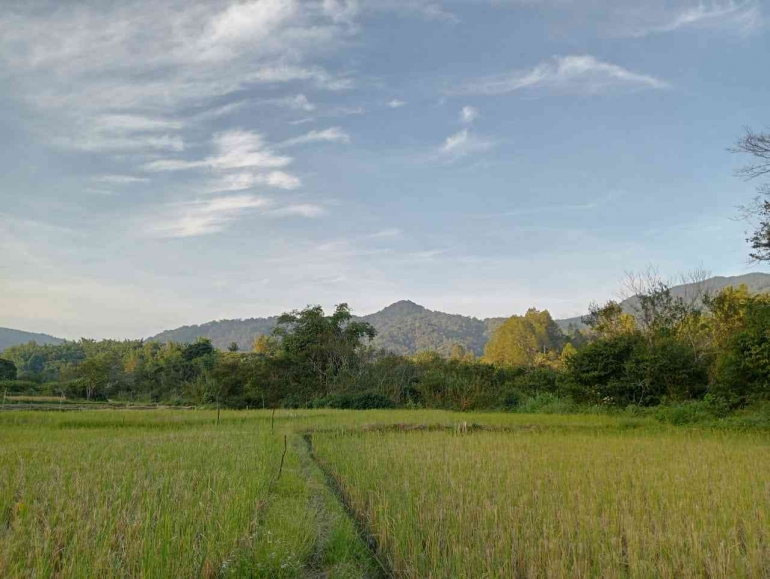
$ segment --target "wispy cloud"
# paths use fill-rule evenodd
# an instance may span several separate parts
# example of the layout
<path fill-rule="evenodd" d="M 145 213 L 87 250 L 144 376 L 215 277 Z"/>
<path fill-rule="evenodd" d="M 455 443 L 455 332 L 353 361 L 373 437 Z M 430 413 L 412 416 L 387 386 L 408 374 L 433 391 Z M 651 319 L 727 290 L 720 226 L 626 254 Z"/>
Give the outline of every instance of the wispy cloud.
<path fill-rule="evenodd" d="M 240 130 L 232 130 L 214 135 L 213 143 L 216 154 L 200 160 L 190 160 L 167 159 L 150 162 L 144 165 L 145 170 L 154 172 L 163 171 L 174 171 L 199 168 L 209 168 L 217 170 L 240 169 L 249 168 L 268 169 L 284 167 L 292 162 L 292 158 L 276 154 L 265 142 L 263 138 L 259 133 Z"/>
<path fill-rule="evenodd" d="M 172 208 L 174 212 L 150 226 L 148 233 L 154 236 L 163 237 L 191 237 L 219 232 L 245 212 L 267 207 L 270 202 L 266 199 L 247 195 L 220 197 L 215 199 L 176 204 Z"/>
<path fill-rule="evenodd" d="M 519 216 L 556 213 L 589 211 L 600 208 L 622 196 L 622 192 L 612 192 L 607 195 L 582 203 L 547 205 L 524 207 L 495 214 L 494 217 L 505 216 Z"/>
<path fill-rule="evenodd" d="M 266 173 L 259 173 L 243 172 L 221 175 L 216 181 L 212 183 L 208 191 L 212 193 L 245 190 L 264 185 L 290 190 L 295 189 L 301 186 L 301 180 L 297 177 L 282 171 L 273 171 Z"/>
<path fill-rule="evenodd" d="M 339 127 L 331 127 L 323 130 L 313 130 L 303 135 L 286 140 L 280 143 L 279 147 L 282 148 L 317 142 L 334 142 L 346 144 L 350 142 L 350 136 Z"/>
<path fill-rule="evenodd" d="M 655 77 L 630 71 L 618 65 L 601 61 L 590 55 L 557 57 L 552 60 L 542 63 L 531 69 L 512 72 L 473 80 L 458 88 L 455 92 L 461 94 L 500 95 L 527 89 L 539 89 L 593 93 L 597 93 L 618 88 L 638 88 L 659 89 L 668 88 L 668 83 Z"/>
<path fill-rule="evenodd" d="M 287 216 L 294 215 L 309 218 L 313 218 L 321 216 L 326 213 L 325 209 L 320 205 L 308 203 L 301 203 L 297 204 L 290 204 L 271 211 L 270 213 L 274 215 Z"/>
<path fill-rule="evenodd" d="M 149 182 L 148 178 L 132 176 L 130 175 L 100 175 L 102 176 L 95 177 L 94 180 L 102 183 L 118 184 L 117 185 L 137 183 L 144 183 Z"/>
<path fill-rule="evenodd" d="M 397 228 L 391 228 L 387 229 L 384 229 L 376 232 L 365 237 L 371 239 L 394 238 L 402 235 L 402 230 Z"/>
<path fill-rule="evenodd" d="M 442 159 L 450 161 L 454 161 L 473 153 L 477 153 L 489 150 L 494 146 L 494 142 L 489 139 L 473 135 L 468 129 L 464 129 L 447 137 L 434 156 L 434 159 Z"/>
<path fill-rule="evenodd" d="M 398 99 L 391 99 L 387 104 L 388 107 L 393 108 L 399 108 L 404 106 L 407 104 L 405 101 Z"/>
<path fill-rule="evenodd" d="M 185 145 L 180 131 L 187 129 L 184 119 L 198 121 L 225 115 L 242 105 L 222 102 L 229 95 L 257 86 L 301 82 L 325 90 L 348 90 L 355 82 L 348 74 L 335 74 L 315 62 L 341 47 L 351 27 L 339 20 L 337 12 L 296 0 L 247 0 L 239 2 L 194 2 L 150 1 L 72 3 L 56 4 L 56 11 L 41 0 L 5 6 L 0 16 L 0 70 L 9 94 L 20 98 L 46 117 L 44 136 L 60 146 L 109 153 L 153 153 L 160 150 L 181 151 Z M 301 93 L 293 97 L 279 97 L 275 103 L 307 111 L 316 107 Z M 187 117 L 189 108 L 197 111 Z"/>
<path fill-rule="evenodd" d="M 711 29 L 734 30 L 743 34 L 752 32 L 762 27 L 763 19 L 760 3 L 756 0 L 749 0 L 741 2 L 730 1 L 702 3 L 677 11 L 670 10 L 664 13 L 645 12 L 643 8 L 631 14 L 638 21 L 633 24 L 628 24 L 620 28 L 621 35 L 638 37 L 690 28 L 697 29 Z"/>
<path fill-rule="evenodd" d="M 298 94 L 293 96 L 289 96 L 272 99 L 268 99 L 263 102 L 301 111 L 310 112 L 315 111 L 317 107 L 314 103 L 310 102 L 308 98 L 303 94 Z"/>
<path fill-rule="evenodd" d="M 460 122 L 464 124 L 471 124 L 479 117 L 480 113 L 478 109 L 472 106 L 466 105 L 461 109 L 460 114 Z"/>

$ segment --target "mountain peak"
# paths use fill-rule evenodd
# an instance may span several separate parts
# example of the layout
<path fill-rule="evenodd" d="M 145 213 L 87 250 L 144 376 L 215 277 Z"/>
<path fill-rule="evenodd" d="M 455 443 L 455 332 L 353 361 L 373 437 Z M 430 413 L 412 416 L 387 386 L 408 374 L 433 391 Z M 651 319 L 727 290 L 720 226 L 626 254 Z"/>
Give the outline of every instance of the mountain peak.
<path fill-rule="evenodd" d="M 426 308 L 410 300 L 400 300 L 383 308 L 380 313 L 408 314 L 421 313 L 427 311 Z"/>

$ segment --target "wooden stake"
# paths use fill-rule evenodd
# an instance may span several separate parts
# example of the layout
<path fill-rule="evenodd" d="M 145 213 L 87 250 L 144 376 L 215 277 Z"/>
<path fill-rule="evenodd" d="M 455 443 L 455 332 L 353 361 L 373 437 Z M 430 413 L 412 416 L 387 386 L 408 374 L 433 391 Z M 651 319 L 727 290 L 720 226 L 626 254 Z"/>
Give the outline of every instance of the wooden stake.
<path fill-rule="evenodd" d="M 287 451 L 287 436 L 285 433 L 284 438 L 284 447 L 283 452 L 281 458 L 279 469 L 277 476 L 275 480 L 277 482 L 280 478 L 282 472 L 282 468 L 284 463 L 285 456 Z"/>

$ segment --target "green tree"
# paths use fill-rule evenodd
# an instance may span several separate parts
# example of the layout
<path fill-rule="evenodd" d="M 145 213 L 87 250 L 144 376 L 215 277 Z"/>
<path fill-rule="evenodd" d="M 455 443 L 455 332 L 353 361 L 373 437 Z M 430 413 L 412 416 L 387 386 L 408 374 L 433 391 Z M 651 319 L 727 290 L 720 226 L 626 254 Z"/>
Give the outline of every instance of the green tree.
<path fill-rule="evenodd" d="M 17 370 L 16 366 L 12 361 L 0 358 L 0 380 L 17 380 Z"/>
<path fill-rule="evenodd" d="M 239 351 L 239 346 L 237 342 L 233 341 L 228 347 L 228 351 L 232 353 L 234 353 Z"/>
<path fill-rule="evenodd" d="M 357 350 L 364 339 L 372 340 L 376 334 L 374 327 L 366 322 L 353 321 L 351 312 L 347 304 L 343 303 L 336 306 L 334 313 L 327 317 L 320 306 L 309 306 L 302 310 L 285 313 L 278 318 L 273 335 L 281 339 L 281 352 L 296 359 L 298 363 L 306 365 L 315 374 L 323 392 L 327 393 L 330 381 L 341 370 L 355 361 Z"/>

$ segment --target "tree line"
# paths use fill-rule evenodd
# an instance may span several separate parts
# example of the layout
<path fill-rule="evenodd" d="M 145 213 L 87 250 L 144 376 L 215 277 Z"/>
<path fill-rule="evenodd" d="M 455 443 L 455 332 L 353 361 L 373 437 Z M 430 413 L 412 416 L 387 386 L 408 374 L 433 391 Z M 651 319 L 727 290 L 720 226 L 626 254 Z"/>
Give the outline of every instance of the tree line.
<path fill-rule="evenodd" d="M 538 398 L 594 406 L 648 406 L 699 399 L 727 411 L 767 399 L 770 391 L 770 295 L 749 293 L 746 287 L 727 288 L 714 295 L 673 296 L 668 285 L 649 275 L 638 288 L 634 309 L 626 312 L 616 301 L 594 306 L 584 320 L 589 330 L 563 333 L 547 312 L 532 309 L 503 323 L 494 333 L 480 359 L 457 344 L 448 357 L 427 350 L 412 356 L 397 355 L 368 345 L 377 332 L 369 323 L 354 320 L 347 305 L 342 303 L 328 316 L 319 305 L 281 315 L 273 333 L 256 338 L 251 351 L 240 351 L 236 344 L 227 351 L 216 350 L 206 338 L 187 344 L 134 340 L 83 340 L 56 345 L 23 344 L 6 349 L 0 362 L 0 387 L 12 393 L 59 395 L 74 399 L 193 404 L 220 404 L 236 408 L 329 406 L 347 408 L 415 406 L 465 410 L 520 407 Z"/>

